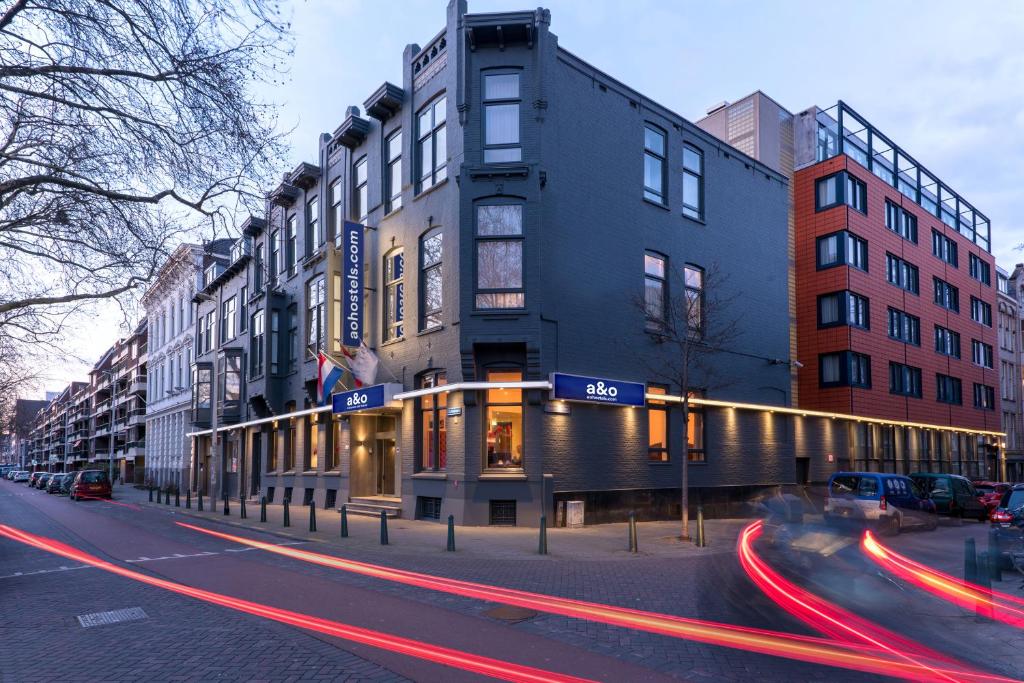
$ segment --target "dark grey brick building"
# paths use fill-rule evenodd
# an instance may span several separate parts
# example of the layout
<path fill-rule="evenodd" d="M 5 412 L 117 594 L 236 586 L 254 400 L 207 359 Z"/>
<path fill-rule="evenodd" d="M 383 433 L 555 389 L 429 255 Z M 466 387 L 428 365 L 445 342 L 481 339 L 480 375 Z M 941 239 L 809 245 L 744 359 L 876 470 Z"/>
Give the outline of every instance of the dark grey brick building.
<path fill-rule="evenodd" d="M 740 498 L 760 487 L 795 481 L 793 426 L 787 416 L 762 410 L 739 410 L 726 404 L 790 405 L 788 288 L 786 178 L 559 47 L 547 10 L 469 15 L 464 1 L 452 1 L 442 30 L 424 44 L 405 48 L 402 84 L 385 83 L 321 140 L 319 160 L 298 166 L 268 195 L 267 216 L 251 219 L 231 258 L 216 263 L 198 295 L 193 480 L 219 494 L 226 476 L 230 496 L 264 494 L 273 499 L 399 511 L 404 516 L 443 519 L 451 513 L 459 524 L 536 523 L 543 508 L 550 515 L 558 500 L 584 500 L 588 522 L 617 518 L 632 508 L 652 517 L 678 514 L 681 463 L 689 457 L 692 485 L 705 504 Z M 717 380 L 687 426 L 672 402 L 638 407 L 552 401 L 549 382 L 553 372 L 649 384 L 646 390 L 678 397 L 681 389 L 651 373 L 668 351 L 651 322 L 666 299 L 704 296 L 705 274 L 723 272 L 714 295 L 728 301 L 741 333 L 713 359 Z M 344 220 L 364 224 L 363 339 L 381 360 L 375 378 L 389 392 L 382 406 L 334 414 L 317 402 L 317 351 L 339 358 L 346 317 Z M 221 430 L 211 458 L 211 417 Z M 225 329 L 217 349 L 202 340 Z"/>

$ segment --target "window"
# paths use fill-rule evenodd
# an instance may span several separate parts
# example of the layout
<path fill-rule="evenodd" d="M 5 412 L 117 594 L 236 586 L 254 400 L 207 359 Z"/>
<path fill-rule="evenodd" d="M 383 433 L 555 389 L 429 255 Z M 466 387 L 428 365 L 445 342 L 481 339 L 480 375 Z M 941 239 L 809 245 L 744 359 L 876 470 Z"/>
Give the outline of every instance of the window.
<path fill-rule="evenodd" d="M 447 178 L 446 165 L 447 158 L 446 141 L 446 98 L 443 96 L 421 109 L 417 117 L 417 165 L 419 172 L 418 192 L 422 192 Z"/>
<path fill-rule="evenodd" d="M 442 324 L 443 294 L 443 235 L 440 229 L 436 229 L 429 232 L 420 239 L 421 274 L 420 281 L 421 298 L 420 307 L 420 328 L 424 330 L 436 328 Z"/>
<path fill-rule="evenodd" d="M 818 296 L 818 328 L 824 328 L 842 325 L 848 325 L 865 329 L 870 329 L 870 313 L 869 300 L 861 295 L 848 291 L 843 291 Z"/>
<path fill-rule="evenodd" d="M 969 273 L 971 277 L 981 282 L 987 286 L 991 286 L 991 272 L 990 265 L 975 254 L 969 254 Z"/>
<path fill-rule="evenodd" d="M 665 205 L 666 201 L 666 137 L 664 132 L 648 124 L 644 129 L 644 198 Z"/>
<path fill-rule="evenodd" d="M 866 271 L 868 270 L 868 246 L 866 241 L 848 231 L 843 231 L 817 238 L 817 266 L 818 270 L 845 264 Z"/>
<path fill-rule="evenodd" d="M 976 364 L 983 367 L 992 369 L 994 365 L 993 346 L 972 338 L 972 361 Z"/>
<path fill-rule="evenodd" d="M 886 202 L 886 227 L 891 231 L 899 235 L 904 239 L 916 244 L 918 242 L 917 225 L 917 220 L 915 216 L 887 199 Z"/>
<path fill-rule="evenodd" d="M 687 217 L 703 221 L 704 215 L 704 194 L 703 151 L 689 145 L 684 145 L 683 152 L 683 214 Z"/>
<path fill-rule="evenodd" d="M 281 371 L 280 362 L 280 346 L 279 342 L 280 326 L 280 313 L 276 310 L 272 310 L 270 316 L 271 323 L 270 330 L 270 373 L 273 375 L 279 375 Z"/>
<path fill-rule="evenodd" d="M 665 401 L 652 399 L 647 401 L 648 423 L 648 461 L 653 462 L 668 462 L 670 458 L 668 443 L 669 417 L 668 407 Z M 653 394 L 666 395 L 667 391 L 665 387 L 652 385 L 648 385 L 647 392 Z"/>
<path fill-rule="evenodd" d="M 355 163 L 353 168 L 354 190 L 352 212 L 352 218 L 361 224 L 366 224 L 369 211 L 367 157 L 364 156 Z"/>
<path fill-rule="evenodd" d="M 287 372 L 294 372 L 297 368 L 298 355 L 297 351 L 298 347 L 298 334 L 299 320 L 297 304 L 291 304 L 288 308 L 288 332 L 287 345 L 288 361 Z"/>
<path fill-rule="evenodd" d="M 997 290 L 1002 293 L 1009 295 L 1010 293 L 1009 282 L 1007 277 L 997 272 Z"/>
<path fill-rule="evenodd" d="M 211 310 L 206 315 L 206 326 L 205 351 L 211 351 L 214 347 L 214 336 L 216 332 L 216 310 Z"/>
<path fill-rule="evenodd" d="M 920 346 L 920 318 L 892 308 L 888 308 L 888 331 L 890 338 L 909 344 Z"/>
<path fill-rule="evenodd" d="M 962 395 L 961 380 L 956 378 L 941 374 L 937 374 L 937 396 L 936 400 L 943 403 L 959 405 L 962 404 Z"/>
<path fill-rule="evenodd" d="M 989 386 L 976 383 L 973 385 L 974 393 L 974 407 L 988 410 L 995 410 L 995 395 L 994 388 Z"/>
<path fill-rule="evenodd" d="M 384 322 L 383 338 L 385 342 L 404 337 L 404 253 L 400 250 L 394 250 L 384 257 L 384 314 L 383 318 Z"/>
<path fill-rule="evenodd" d="M 206 319 L 204 316 L 200 316 L 198 323 L 198 331 L 196 341 L 196 351 L 197 355 L 207 352 L 206 346 L 205 348 L 206 340 Z"/>
<path fill-rule="evenodd" d="M 518 72 L 503 74 L 485 74 L 483 78 L 484 88 L 484 163 L 520 162 L 522 158 L 520 143 L 520 81 Z"/>
<path fill-rule="evenodd" d="M 938 305 L 955 312 L 959 312 L 959 302 L 958 289 L 943 280 L 936 277 L 934 279 L 934 302 Z"/>
<path fill-rule="evenodd" d="M 918 398 L 922 398 L 921 381 L 921 369 L 893 362 L 890 362 L 890 393 L 905 396 Z"/>
<path fill-rule="evenodd" d="M 342 445 L 344 433 L 342 420 L 337 417 L 331 421 L 331 427 L 332 431 L 331 436 L 332 441 L 331 447 L 327 449 L 327 456 L 326 471 L 332 471 L 338 470 L 340 466 Z"/>
<path fill-rule="evenodd" d="M 308 355 L 316 359 L 320 351 L 325 350 L 326 334 L 325 289 L 325 275 L 319 275 L 307 284 L 306 298 L 307 308 L 307 322 L 306 334 Z"/>
<path fill-rule="evenodd" d="M 647 252 L 644 256 L 644 268 L 645 278 L 644 301 L 647 329 L 660 329 L 666 320 L 667 283 L 666 276 L 666 259 L 659 255 Z"/>
<path fill-rule="evenodd" d="M 991 305 L 972 296 L 971 299 L 971 319 L 988 327 L 992 327 L 992 310 Z"/>
<path fill-rule="evenodd" d="M 305 417 L 304 422 L 305 429 L 304 468 L 305 471 L 317 471 L 319 463 L 319 426 L 316 420 L 316 414 Z"/>
<path fill-rule="evenodd" d="M 269 275 L 271 279 L 275 279 L 280 269 L 280 231 L 274 230 L 270 236 L 270 259 L 269 263 L 270 271 Z"/>
<path fill-rule="evenodd" d="M 914 294 L 919 294 L 919 271 L 917 267 L 902 259 L 890 253 L 886 253 L 887 275 L 888 282 Z"/>
<path fill-rule="evenodd" d="M 242 356 L 241 351 L 237 350 L 223 353 L 219 357 L 218 371 L 220 386 L 220 397 L 225 405 L 225 409 L 230 409 L 237 412 L 241 398 L 242 376 Z"/>
<path fill-rule="evenodd" d="M 268 443 L 267 472 L 273 472 L 277 471 L 278 465 L 278 460 L 277 456 L 278 450 L 278 430 L 273 426 L 267 433 Z M 272 497 L 268 495 L 268 502 L 271 502 Z"/>
<path fill-rule="evenodd" d="M 688 408 L 687 433 L 687 458 L 689 462 L 706 462 L 704 434 L 704 414 L 700 407 L 691 404 Z"/>
<path fill-rule="evenodd" d="M 248 324 L 248 287 L 243 285 L 240 289 L 239 298 L 239 307 L 238 328 L 240 333 L 246 332 Z"/>
<path fill-rule="evenodd" d="M 385 176 L 386 186 L 385 197 L 387 198 L 385 211 L 389 213 L 402 207 L 402 166 L 401 162 L 402 146 L 402 134 L 400 130 L 392 134 L 386 141 L 386 172 Z"/>
<path fill-rule="evenodd" d="M 685 265 L 684 270 L 684 280 L 686 300 L 688 331 L 694 334 L 699 334 L 703 331 L 704 319 L 704 300 L 703 296 L 704 280 L 704 270 L 694 265 Z"/>
<path fill-rule="evenodd" d="M 297 217 L 293 214 L 287 218 L 286 224 L 284 252 L 285 262 L 282 272 L 286 272 L 289 277 L 296 273 L 297 255 Z"/>
<path fill-rule="evenodd" d="M 193 368 L 193 408 L 194 416 L 198 415 L 198 411 L 207 411 L 211 408 L 212 388 L 212 366 L 208 363 L 197 363 Z"/>
<path fill-rule="evenodd" d="M 343 222 L 342 203 L 343 187 L 340 179 L 337 179 L 329 185 L 330 217 L 330 228 L 333 237 L 336 241 L 341 234 Z"/>
<path fill-rule="evenodd" d="M 961 357 L 960 344 L 960 334 L 943 327 L 935 325 L 935 349 L 937 353 L 959 359 Z"/>
<path fill-rule="evenodd" d="M 824 210 L 841 204 L 845 204 L 863 213 L 867 214 L 866 195 L 866 184 L 843 170 L 836 174 L 816 180 L 816 211 Z"/>
<path fill-rule="evenodd" d="M 958 267 L 958 248 L 956 242 L 939 231 L 934 229 L 932 231 L 932 247 L 933 255 L 954 267 Z"/>
<path fill-rule="evenodd" d="M 307 256 L 312 254 L 324 245 L 325 239 L 323 225 L 319 219 L 319 201 L 318 197 L 313 197 L 306 203 L 306 233 L 305 237 L 306 243 L 305 252 Z"/>
<path fill-rule="evenodd" d="M 222 302 L 222 311 L 220 335 L 220 340 L 222 344 L 231 341 L 236 337 L 235 322 L 237 301 L 235 295 Z"/>
<path fill-rule="evenodd" d="M 850 351 L 845 351 L 819 355 L 819 376 L 820 386 L 824 388 L 844 386 L 870 388 L 871 384 L 870 371 L 870 356 Z"/>
<path fill-rule="evenodd" d="M 446 442 L 447 392 L 441 392 L 420 397 L 421 448 L 419 463 L 419 471 L 437 471 L 446 469 Z M 435 371 L 423 375 L 420 380 L 420 388 L 440 387 L 447 384 L 445 371 Z"/>
<path fill-rule="evenodd" d="M 285 430 L 284 467 L 284 471 L 294 471 L 294 460 L 296 448 L 296 437 L 295 418 L 292 418 L 287 421 Z"/>
<path fill-rule="evenodd" d="M 262 376 L 264 371 L 265 333 L 265 313 L 262 309 L 253 313 L 250 331 L 250 376 L 254 378 Z"/>
<path fill-rule="evenodd" d="M 485 468 L 490 469 L 521 469 L 523 465 L 523 391 L 518 388 L 496 388 L 486 390 L 485 424 Z M 522 380 L 522 372 L 518 370 L 487 370 L 487 381 L 492 383 L 509 382 L 518 382 Z"/>
<path fill-rule="evenodd" d="M 502 205 L 485 205 L 477 207 L 476 247 L 477 261 L 477 292 L 475 296 L 475 308 L 482 309 L 524 308 L 525 303 L 523 288 L 523 248 L 522 205 L 506 204 Z"/>

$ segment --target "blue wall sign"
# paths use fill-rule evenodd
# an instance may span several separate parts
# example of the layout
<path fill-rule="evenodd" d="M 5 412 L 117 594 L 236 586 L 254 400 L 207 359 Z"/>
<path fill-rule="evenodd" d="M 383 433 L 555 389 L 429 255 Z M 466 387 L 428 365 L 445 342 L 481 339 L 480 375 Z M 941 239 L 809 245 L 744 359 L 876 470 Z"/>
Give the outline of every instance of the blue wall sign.
<path fill-rule="evenodd" d="M 552 373 L 551 378 L 552 387 L 551 400 L 560 400 L 602 404 L 616 406 L 626 406 L 643 407 L 645 403 L 646 384 L 642 383 L 556 373 Z"/>
<path fill-rule="evenodd" d="M 342 344 L 349 347 L 360 347 L 363 336 L 364 304 L 363 289 L 363 261 L 364 229 L 362 225 L 345 220 L 343 229 L 342 252 L 341 256 L 343 281 L 342 306 L 343 323 Z"/>
<path fill-rule="evenodd" d="M 332 410 L 334 414 L 389 407 L 394 407 L 394 394 L 402 392 L 402 385 L 395 383 L 388 383 L 375 385 L 354 390 L 336 393 L 332 395 Z"/>

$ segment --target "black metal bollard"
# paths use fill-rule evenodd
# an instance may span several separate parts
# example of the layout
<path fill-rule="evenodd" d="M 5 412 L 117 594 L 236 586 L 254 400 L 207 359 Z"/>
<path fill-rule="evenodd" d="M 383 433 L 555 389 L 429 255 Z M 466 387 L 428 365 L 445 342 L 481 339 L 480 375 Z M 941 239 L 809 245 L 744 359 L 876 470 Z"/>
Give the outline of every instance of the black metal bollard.
<path fill-rule="evenodd" d="M 638 542 L 636 520 L 636 516 L 634 511 L 631 511 L 629 515 L 628 530 L 628 536 L 629 552 L 634 553 L 638 553 Z"/>
<path fill-rule="evenodd" d="M 387 516 L 385 510 L 381 510 L 380 515 L 380 545 L 388 545 L 389 543 L 387 523 Z"/>
<path fill-rule="evenodd" d="M 267 522 L 266 497 L 261 495 L 260 506 L 260 522 L 263 523 Z"/>
<path fill-rule="evenodd" d="M 697 541 L 696 543 L 698 547 L 706 547 L 706 539 L 704 527 L 704 518 L 702 506 L 698 504 L 697 509 Z"/>
<path fill-rule="evenodd" d="M 317 528 L 315 510 L 315 502 L 310 500 L 309 509 L 309 532 L 316 532 Z"/>
<path fill-rule="evenodd" d="M 447 544 L 446 551 L 452 552 L 456 551 L 455 544 L 454 515 L 448 515 L 447 538 Z"/>
<path fill-rule="evenodd" d="M 203 511 L 204 509 L 203 500 L 203 496 L 201 490 L 197 491 L 197 511 Z"/>
<path fill-rule="evenodd" d="M 347 505 L 343 504 L 340 511 L 341 516 L 340 527 L 340 536 L 343 538 L 347 538 L 349 535 L 348 524 Z"/>
<path fill-rule="evenodd" d="M 175 506 L 176 508 L 180 508 L 180 490 L 177 488 L 175 488 Z"/>
<path fill-rule="evenodd" d="M 964 580 L 965 582 L 977 583 L 978 566 L 975 541 L 972 537 L 965 540 Z"/>
<path fill-rule="evenodd" d="M 223 515 L 227 516 L 230 514 L 229 505 L 229 498 L 226 493 L 223 497 Z"/>
<path fill-rule="evenodd" d="M 148 490 L 148 502 L 152 503 L 153 501 L 153 487 L 149 485 Z"/>
<path fill-rule="evenodd" d="M 243 495 L 240 499 L 240 519 L 247 519 L 247 514 L 246 510 L 245 499 Z"/>
<path fill-rule="evenodd" d="M 546 516 L 542 515 L 540 519 L 539 540 L 538 553 L 544 555 L 548 554 L 547 537 L 547 529 Z"/>
<path fill-rule="evenodd" d="M 289 499 L 285 498 L 283 502 L 283 527 L 289 527 L 290 525 Z"/>
<path fill-rule="evenodd" d="M 191 509 L 191 489 L 187 489 L 186 492 L 186 509 Z"/>
<path fill-rule="evenodd" d="M 171 494 L 170 489 L 167 489 L 165 495 L 165 505 L 169 506 L 170 504 L 170 500 Z"/>

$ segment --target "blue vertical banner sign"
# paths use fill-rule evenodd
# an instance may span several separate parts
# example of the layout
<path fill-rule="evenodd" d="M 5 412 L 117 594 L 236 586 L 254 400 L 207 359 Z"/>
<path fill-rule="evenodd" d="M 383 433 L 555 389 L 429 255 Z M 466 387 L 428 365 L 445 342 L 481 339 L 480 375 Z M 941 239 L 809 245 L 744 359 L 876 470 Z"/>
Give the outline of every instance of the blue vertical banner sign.
<path fill-rule="evenodd" d="M 344 346 L 359 347 L 363 338 L 364 304 L 363 288 L 364 284 L 363 270 L 364 226 L 345 220 L 343 229 L 344 235 L 342 243 L 342 271 L 344 284 L 343 301 L 343 321 L 342 342 Z"/>

